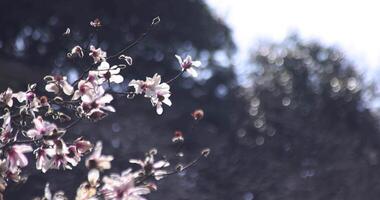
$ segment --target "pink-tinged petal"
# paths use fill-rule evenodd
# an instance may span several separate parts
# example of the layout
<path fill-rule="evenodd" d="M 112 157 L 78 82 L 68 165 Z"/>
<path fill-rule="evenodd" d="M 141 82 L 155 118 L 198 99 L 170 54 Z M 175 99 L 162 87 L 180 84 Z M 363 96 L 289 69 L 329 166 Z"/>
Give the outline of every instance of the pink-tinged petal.
<path fill-rule="evenodd" d="M 97 103 L 103 105 L 109 103 L 113 100 L 113 96 L 109 94 L 105 94 L 105 95 L 97 100 Z"/>
<path fill-rule="evenodd" d="M 175 56 L 180 64 L 182 64 L 182 58 L 180 56 L 176 55 Z"/>
<path fill-rule="evenodd" d="M 93 99 L 91 95 L 87 94 L 86 94 L 82 96 L 81 99 L 84 103 L 92 103 Z"/>
<path fill-rule="evenodd" d="M 44 129 L 44 121 L 41 116 L 36 117 L 38 118 L 33 119 L 34 128 L 35 126 L 37 130 L 41 130 Z"/>
<path fill-rule="evenodd" d="M 12 107 L 13 105 L 13 100 L 11 99 L 9 99 L 7 103 L 6 103 L 8 107 Z"/>
<path fill-rule="evenodd" d="M 200 67 L 201 66 L 201 62 L 199 61 L 192 61 L 192 65 L 195 67 Z"/>
<path fill-rule="evenodd" d="M 59 92 L 59 88 L 56 83 L 49 83 L 45 86 L 45 90 L 49 92 L 54 92 L 52 93 L 58 94 Z"/>
<path fill-rule="evenodd" d="M 19 144 L 21 145 L 14 145 L 13 147 L 15 151 L 23 153 L 30 152 L 34 151 L 33 150 L 33 148 L 31 146 L 23 144 Z"/>
<path fill-rule="evenodd" d="M 196 70 L 194 68 L 190 67 L 191 68 L 186 69 L 186 73 L 187 71 L 191 76 L 195 78 L 196 76 L 197 78 L 198 74 Z"/>
<path fill-rule="evenodd" d="M 149 194 L 150 192 L 150 190 L 146 187 L 133 187 L 135 188 L 131 188 L 131 189 L 127 191 L 131 194 L 136 195 L 140 195 Z M 141 196 L 140 198 L 142 198 Z"/>
<path fill-rule="evenodd" d="M 118 83 L 118 84 L 123 82 L 124 80 L 123 76 L 121 75 L 112 75 L 110 79 L 110 82 Z"/>
<path fill-rule="evenodd" d="M 40 136 L 40 132 L 35 129 L 30 129 L 32 130 L 28 130 L 26 134 L 28 137 L 33 138 L 37 138 L 35 137 Z"/>
<path fill-rule="evenodd" d="M 67 95 L 72 95 L 74 91 L 74 89 L 67 81 L 63 81 L 61 85 L 64 93 Z"/>
<path fill-rule="evenodd" d="M 20 167 L 24 167 L 28 165 L 28 161 L 25 155 L 21 154 L 19 154 L 19 162 L 18 163 Z"/>

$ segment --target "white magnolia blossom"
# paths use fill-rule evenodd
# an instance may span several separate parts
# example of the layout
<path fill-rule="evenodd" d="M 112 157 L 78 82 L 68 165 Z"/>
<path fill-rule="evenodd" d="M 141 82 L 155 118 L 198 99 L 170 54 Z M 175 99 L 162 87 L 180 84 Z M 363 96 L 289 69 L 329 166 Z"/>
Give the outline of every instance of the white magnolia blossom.
<path fill-rule="evenodd" d="M 165 170 L 162 170 L 166 167 L 170 166 L 170 164 L 168 161 L 164 160 L 160 160 L 156 162 L 155 162 L 153 153 L 146 156 L 145 160 L 130 159 L 129 162 L 132 163 L 140 165 L 142 169 L 139 171 L 147 175 L 151 175 L 150 174 L 154 176 L 156 180 L 159 180 L 163 178 L 165 174 L 169 173 Z"/>
<path fill-rule="evenodd" d="M 110 67 L 109 63 L 105 61 L 103 61 L 98 67 L 96 71 L 93 71 L 90 73 L 98 75 L 96 80 L 98 84 L 102 84 L 103 82 L 107 82 L 112 83 L 110 82 L 116 83 L 118 84 L 123 82 L 124 80 L 123 76 L 119 74 L 121 70 L 117 65 Z"/>
<path fill-rule="evenodd" d="M 78 163 L 78 161 L 72 157 L 68 148 L 63 140 L 56 140 L 54 146 L 54 151 L 49 150 L 47 153 L 50 158 L 46 165 L 48 169 L 60 169 L 61 167 L 64 169 L 72 169 L 72 166 L 76 166 Z"/>
<path fill-rule="evenodd" d="M 94 74 L 90 73 L 87 79 L 85 80 L 80 80 L 78 83 L 78 88 L 74 93 L 72 100 L 76 100 L 85 95 L 92 96 L 94 96 L 97 91 L 96 91 L 98 88 L 97 84 L 95 80 L 96 78 Z"/>
<path fill-rule="evenodd" d="M 100 190 L 106 200 L 144 200 L 146 199 L 140 196 L 143 195 L 150 193 L 150 189 L 148 187 L 144 186 L 135 186 L 134 181 L 134 175 L 130 173 L 130 170 L 125 170 L 127 171 L 122 172 L 121 176 L 117 174 L 112 174 L 103 178 L 104 185 Z"/>
<path fill-rule="evenodd" d="M 72 95 L 74 91 L 73 87 L 68 83 L 67 78 L 68 77 L 64 76 L 57 75 L 55 76 L 49 76 L 45 77 L 45 79 L 49 79 L 47 84 L 45 87 L 46 91 L 56 93 L 54 94 L 59 94 L 59 93 L 61 90 L 62 89 L 65 94 L 68 95 Z"/>
<path fill-rule="evenodd" d="M 129 86 L 130 86 L 134 87 L 136 95 L 137 94 L 144 94 L 144 96 L 151 99 L 152 106 L 156 106 L 156 111 L 158 114 L 162 114 L 163 110 L 162 105 L 164 103 L 169 106 L 173 105 L 172 104 L 169 98 L 171 94 L 170 91 L 170 86 L 166 83 L 161 83 L 161 76 L 157 74 L 156 74 L 152 77 L 146 77 L 146 81 L 138 80 L 134 80 L 130 81 Z"/>
<path fill-rule="evenodd" d="M 194 67 L 198 67 L 197 68 L 201 66 L 201 62 L 199 61 L 193 61 L 190 55 L 188 55 L 183 61 L 182 58 L 180 56 L 176 55 L 175 55 L 183 71 L 184 71 L 188 72 L 191 76 L 196 77 L 198 76 L 198 74 Z"/>
<path fill-rule="evenodd" d="M 7 157 L 8 167 L 10 172 L 15 173 L 18 169 L 18 167 L 23 167 L 27 166 L 28 162 L 28 161 L 24 153 L 31 152 L 33 151 L 33 148 L 31 146 L 23 144 L 17 145 L 18 144 L 11 146 L 7 151 Z"/>
<path fill-rule="evenodd" d="M 96 92 L 91 94 L 83 95 L 82 98 L 81 108 L 86 115 L 91 119 L 96 120 L 100 119 L 107 115 L 105 111 L 111 112 L 115 112 L 114 106 L 108 105 L 113 99 L 113 96 L 110 94 L 105 94 L 105 89 L 101 86 L 100 86 L 95 90 Z"/>
<path fill-rule="evenodd" d="M 105 51 L 101 51 L 103 50 L 100 48 L 96 49 L 92 44 L 90 47 L 90 51 L 89 56 L 93 57 L 94 61 L 94 63 L 96 63 L 101 62 L 107 60 L 105 59 L 107 55 Z"/>
<path fill-rule="evenodd" d="M 112 168 L 111 167 L 111 161 L 113 160 L 113 156 L 109 155 L 102 155 L 101 150 L 102 152 L 102 142 L 99 141 L 97 142 L 92 154 L 86 159 L 85 163 L 86 167 L 93 169 L 91 168 L 93 168 L 97 169 L 101 171 Z"/>
<path fill-rule="evenodd" d="M 47 121 L 44 121 L 42 117 L 40 116 L 39 116 L 33 120 L 34 126 L 35 127 L 27 131 L 26 135 L 31 138 L 36 139 L 40 139 L 44 136 L 49 136 L 53 134 L 54 133 L 52 132 L 57 130 L 57 126 L 54 124 Z"/>

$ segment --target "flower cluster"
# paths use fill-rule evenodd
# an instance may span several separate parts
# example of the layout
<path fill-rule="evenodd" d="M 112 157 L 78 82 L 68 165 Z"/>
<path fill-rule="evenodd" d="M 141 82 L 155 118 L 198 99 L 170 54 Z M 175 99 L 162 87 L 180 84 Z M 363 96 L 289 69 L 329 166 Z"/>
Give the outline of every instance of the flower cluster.
<path fill-rule="evenodd" d="M 53 169 L 71 169 L 79 164 L 84 157 L 89 154 L 85 160 L 85 165 L 89 170 L 87 180 L 78 187 L 76 200 L 99 199 L 100 195 L 104 199 L 136 200 L 143 199 L 142 195 L 147 194 L 156 189 L 156 185 L 147 179 L 159 180 L 177 171 L 170 172 L 166 170 L 170 165 L 166 158 L 156 161 L 157 151 L 152 149 L 143 160 L 131 159 L 130 163 L 139 165 L 139 169 L 134 171 L 129 169 L 120 174 L 112 174 L 101 178 L 103 172 L 111 168 L 111 162 L 114 158 L 110 155 L 102 155 L 102 142 L 97 142 L 95 146 L 89 141 L 81 137 L 72 140 L 65 138 L 72 127 L 82 120 L 97 121 L 116 111 L 115 107 L 111 103 L 117 97 L 140 95 L 150 99 L 151 104 L 160 116 L 163 112 L 163 105 L 171 106 L 170 82 L 186 72 L 195 77 L 199 74 L 194 69 L 202 64 L 198 61 L 193 61 L 189 55 L 183 61 L 179 56 L 175 55 L 181 66 L 178 75 L 166 82 L 162 82 L 162 78 L 158 73 L 143 80 L 130 80 L 128 84 L 134 91 L 113 92 L 114 86 L 125 81 L 122 70 L 133 64 L 133 59 L 129 56 L 123 54 L 127 49 L 122 50 L 117 54 L 107 57 L 107 52 L 92 45 L 83 46 L 75 45 L 67 54 L 68 59 L 92 59 L 94 63 L 89 63 L 87 69 L 74 81 L 70 81 L 67 76 L 60 74 L 47 75 L 43 78 L 46 83 L 43 87 L 45 91 L 38 88 L 36 84 L 29 84 L 25 91 L 14 92 L 11 88 L 7 88 L 4 92 L 0 93 L 0 125 L 0 200 L 9 181 L 19 182 L 25 179 L 22 174 L 22 169 L 30 166 L 27 154 L 33 154 L 36 169 L 44 173 Z M 62 191 L 52 194 L 47 183 L 44 196 L 36 199 L 67 199 Z M 101 28 L 101 20 L 96 19 L 89 24 L 95 28 Z M 161 19 L 155 17 L 151 26 L 157 25 Z M 201 120 L 204 111 L 193 116 Z M 113 63 L 111 58 L 117 58 L 121 63 Z M 71 30 L 67 28 L 64 36 L 69 36 Z M 182 135 L 178 138 L 183 141 Z"/>

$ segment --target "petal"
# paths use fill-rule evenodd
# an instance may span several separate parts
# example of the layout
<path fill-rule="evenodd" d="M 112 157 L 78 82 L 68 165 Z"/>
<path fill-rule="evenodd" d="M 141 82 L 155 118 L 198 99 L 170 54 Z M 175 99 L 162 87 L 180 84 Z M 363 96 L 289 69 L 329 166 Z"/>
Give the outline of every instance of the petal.
<path fill-rule="evenodd" d="M 200 67 L 201 66 L 201 62 L 199 61 L 192 61 L 192 66 L 196 67 Z"/>
<path fill-rule="evenodd" d="M 110 67 L 109 63 L 105 61 L 101 62 L 101 63 L 98 68 L 98 70 L 108 70 Z"/>
<path fill-rule="evenodd" d="M 175 56 L 180 64 L 182 64 L 182 62 L 183 62 L 181 57 L 177 55 L 175 55 Z"/>
<path fill-rule="evenodd" d="M 124 80 L 123 76 L 121 75 L 112 75 L 110 79 L 110 82 L 118 83 L 122 83 Z"/>
<path fill-rule="evenodd" d="M 55 92 L 53 93 L 58 94 L 59 90 L 59 88 L 56 83 L 50 83 L 45 86 L 46 91 L 51 92 Z"/>
<path fill-rule="evenodd" d="M 20 103 L 24 101 L 26 101 L 26 93 L 24 92 L 17 92 L 19 93 L 15 93 L 11 96 L 14 97 L 20 102 Z"/>
<path fill-rule="evenodd" d="M 28 130 L 26 134 L 28 137 L 33 138 L 34 138 L 39 135 L 39 132 L 37 130 L 33 129 L 29 130 Z"/>
<path fill-rule="evenodd" d="M 105 94 L 105 95 L 99 98 L 96 102 L 99 104 L 103 105 L 109 103 L 113 100 L 113 96 L 109 94 Z"/>
<path fill-rule="evenodd" d="M 80 98 L 81 96 L 81 92 L 78 90 L 77 89 L 74 93 L 73 98 L 72 96 L 72 100 L 76 100 Z"/>
<path fill-rule="evenodd" d="M 195 78 L 196 76 L 197 78 L 198 74 L 196 70 L 191 67 L 185 70 L 191 75 L 191 76 Z"/>
<path fill-rule="evenodd" d="M 168 167 L 170 165 L 169 162 L 162 160 L 158 161 L 157 162 L 153 164 L 153 166 L 155 169 L 159 169 L 164 167 Z"/>
<path fill-rule="evenodd" d="M 163 109 L 161 104 L 159 102 L 156 106 L 156 111 L 158 115 L 161 115 L 163 113 Z"/>
<path fill-rule="evenodd" d="M 61 83 L 62 89 L 63 87 L 63 92 L 67 95 L 72 95 L 74 91 L 73 87 L 66 81 L 64 81 Z"/>
<path fill-rule="evenodd" d="M 167 104 L 165 105 L 171 106 L 172 104 L 171 100 L 167 98 L 166 97 L 163 101 L 163 103 Z"/>

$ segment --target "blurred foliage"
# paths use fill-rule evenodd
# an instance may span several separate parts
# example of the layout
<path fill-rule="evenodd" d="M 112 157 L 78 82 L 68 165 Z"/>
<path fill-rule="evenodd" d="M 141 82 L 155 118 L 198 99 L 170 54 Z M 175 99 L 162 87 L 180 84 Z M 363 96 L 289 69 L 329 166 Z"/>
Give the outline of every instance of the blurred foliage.
<path fill-rule="evenodd" d="M 323 46 L 319 43 L 302 41 L 296 35 L 288 38 L 283 43 L 263 43 L 253 54 L 253 61 L 256 67 L 255 71 L 252 75 L 253 85 L 242 92 L 248 101 L 247 108 L 248 112 L 244 122 L 244 127 L 237 131 L 238 140 L 241 145 L 247 147 L 238 150 L 240 170 L 250 172 L 248 176 L 240 177 L 238 189 L 250 191 L 259 199 L 377 199 L 380 193 L 379 168 L 380 138 L 377 119 L 371 113 L 366 104 L 373 93 L 371 91 L 372 86 L 364 83 L 362 78 L 355 70 L 351 62 L 337 49 Z"/>

